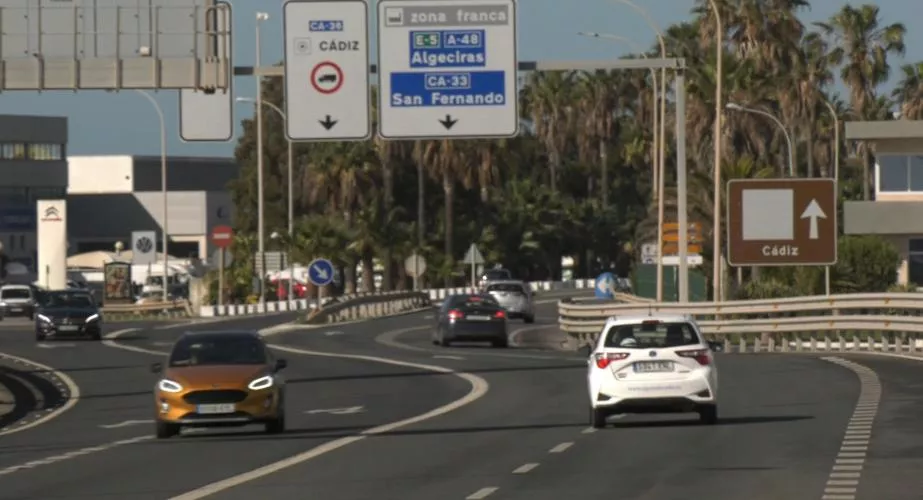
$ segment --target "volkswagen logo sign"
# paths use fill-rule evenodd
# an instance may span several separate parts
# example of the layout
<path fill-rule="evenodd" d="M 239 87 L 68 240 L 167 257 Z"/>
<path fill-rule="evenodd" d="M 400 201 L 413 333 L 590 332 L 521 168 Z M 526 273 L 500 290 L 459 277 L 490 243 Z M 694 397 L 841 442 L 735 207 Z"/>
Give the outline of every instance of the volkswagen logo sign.
<path fill-rule="evenodd" d="M 653 350 L 649 352 L 649 356 L 651 357 L 655 357 L 657 356 L 657 352 Z"/>
<path fill-rule="evenodd" d="M 135 243 L 135 248 L 138 252 L 146 254 L 152 251 L 154 247 L 154 242 L 149 238 L 145 236 L 141 236 Z"/>

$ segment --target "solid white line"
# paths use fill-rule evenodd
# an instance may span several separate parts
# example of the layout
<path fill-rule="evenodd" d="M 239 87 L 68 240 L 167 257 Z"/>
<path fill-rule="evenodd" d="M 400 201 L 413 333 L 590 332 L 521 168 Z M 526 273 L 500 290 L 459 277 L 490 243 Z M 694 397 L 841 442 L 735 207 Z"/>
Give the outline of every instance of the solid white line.
<path fill-rule="evenodd" d="M 108 347 L 130 351 L 150 355 L 160 356 L 168 354 L 167 352 L 150 349 L 118 343 L 116 339 L 127 333 L 138 331 L 141 329 L 139 328 L 132 328 L 112 332 L 104 336 L 104 340 L 102 340 L 102 344 Z"/>
<path fill-rule="evenodd" d="M 468 373 L 455 371 L 446 367 L 421 364 L 374 356 L 334 353 L 308 350 L 286 346 L 270 345 L 272 349 L 299 355 L 366 361 L 423 370 L 443 374 L 448 374 L 461 378 L 470 384 L 471 390 L 463 397 L 422 414 L 362 431 L 356 435 L 334 440 L 314 448 L 253 470 L 212 483 L 183 494 L 171 498 L 170 500 L 197 500 L 263 477 L 299 464 L 374 435 L 383 434 L 394 430 L 441 416 L 470 404 L 484 396 L 489 391 L 489 384 L 484 378 Z"/>
<path fill-rule="evenodd" d="M 557 445 L 551 449 L 550 448 L 549 453 L 561 453 L 565 451 L 575 444 L 572 442 L 565 442 Z"/>
<path fill-rule="evenodd" d="M 512 472 L 514 474 L 524 474 L 529 472 L 539 466 L 539 463 L 528 463 L 519 467 Z"/>
<path fill-rule="evenodd" d="M 479 490 L 466 497 L 466 500 L 481 500 L 487 497 L 498 490 L 500 488 L 494 487 L 487 487 Z"/>
<path fill-rule="evenodd" d="M 6 353 L 0 353 L 0 357 L 10 359 L 17 363 L 29 366 L 45 372 L 62 381 L 66 387 L 69 394 L 63 405 L 48 412 L 44 415 L 27 424 L 17 426 L 0 431 L 0 436 L 8 435 L 23 431 L 46 423 L 58 417 L 72 408 L 77 404 L 81 397 L 81 393 L 78 385 L 66 374 L 47 365 Z"/>
<path fill-rule="evenodd" d="M 585 429 L 580 433 L 585 434 L 591 434 L 597 432 L 597 429 L 595 428 L 590 427 Z"/>

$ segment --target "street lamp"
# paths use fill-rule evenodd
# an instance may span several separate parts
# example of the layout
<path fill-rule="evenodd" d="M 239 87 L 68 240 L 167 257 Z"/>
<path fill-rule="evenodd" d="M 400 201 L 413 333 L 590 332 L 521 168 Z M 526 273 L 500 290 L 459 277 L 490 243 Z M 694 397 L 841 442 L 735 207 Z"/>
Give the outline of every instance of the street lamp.
<path fill-rule="evenodd" d="M 287 137 L 288 200 L 288 232 L 290 240 L 293 236 L 293 143 L 291 139 Z M 293 262 L 291 258 L 291 248 L 288 255 L 290 274 L 288 290 L 289 301 L 291 301 L 293 289 L 293 279 L 294 273 Z M 284 123 L 288 120 L 284 111 L 276 105 L 270 102 L 262 101 L 262 104 L 270 108 L 278 114 Z M 253 103 L 256 107 L 257 100 L 253 98 L 241 97 L 237 97 L 235 102 L 242 102 Z"/>
<path fill-rule="evenodd" d="M 256 100 L 257 152 L 258 230 L 258 252 L 260 261 L 259 292 L 259 304 L 265 305 L 265 277 L 266 273 L 264 211 L 264 177 L 263 154 L 262 89 L 262 77 L 259 71 L 261 67 L 261 23 L 269 19 L 269 14 L 264 12 L 257 12 L 255 27 L 255 56 Z"/>
<path fill-rule="evenodd" d="M 657 302 L 663 302 L 663 261 L 662 257 L 663 241 L 663 232 L 665 205 L 664 197 L 665 187 L 665 139 L 666 83 L 666 68 L 662 68 L 660 83 L 660 118 L 659 122 L 660 130 L 660 138 L 658 160 L 658 184 L 657 189 L 659 194 L 658 199 L 658 236 L 656 272 L 657 276 L 656 297 Z M 662 29 L 655 23 L 647 10 L 630 0 L 613 0 L 613 2 L 623 4 L 635 10 L 655 33 L 660 47 L 662 60 L 667 58 L 664 34 Z"/>
<path fill-rule="evenodd" d="M 145 98 L 151 103 L 158 115 L 160 127 L 161 170 L 162 200 L 163 205 L 162 214 L 163 219 L 162 224 L 162 248 L 164 260 L 163 267 L 163 301 L 168 302 L 168 278 L 169 274 L 168 257 L 168 198 L 167 175 L 167 159 L 166 130 L 163 110 L 157 101 L 148 93 L 139 89 L 133 89 L 139 94 Z"/>
<path fill-rule="evenodd" d="M 793 152 L 793 145 L 792 140 L 788 131 L 782 122 L 772 114 L 761 110 L 745 107 L 738 104 L 729 102 L 725 105 L 727 109 L 751 113 L 767 117 L 777 124 L 782 132 L 787 142 L 789 163 L 789 176 L 795 178 Z"/>
<path fill-rule="evenodd" d="M 839 167 L 840 157 L 839 153 L 840 149 L 839 128 L 839 118 L 836 110 L 830 102 L 826 100 L 822 100 L 830 112 L 834 121 L 834 169 L 833 176 L 836 196 L 839 196 L 838 184 L 839 180 Z M 829 265 L 825 267 L 825 291 L 826 295 L 831 295 L 830 269 Z"/>
<path fill-rule="evenodd" d="M 713 300 L 717 302 L 723 300 L 722 294 L 723 282 L 721 270 L 722 266 L 721 197 L 722 187 L 721 156 L 721 133 L 723 66 L 723 43 L 724 29 L 718 6 L 715 0 L 708 0 L 715 17 L 716 29 L 716 77 L 715 100 L 715 118 L 713 143 L 714 155 L 714 168 L 713 178 L 714 182 L 713 225 Z"/>

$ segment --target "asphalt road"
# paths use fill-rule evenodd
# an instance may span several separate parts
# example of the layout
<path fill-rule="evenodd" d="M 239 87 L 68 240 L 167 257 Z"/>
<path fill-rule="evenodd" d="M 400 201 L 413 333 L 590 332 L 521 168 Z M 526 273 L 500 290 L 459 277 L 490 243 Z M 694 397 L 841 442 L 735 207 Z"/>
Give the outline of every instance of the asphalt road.
<path fill-rule="evenodd" d="M 0 331 L 0 351 L 55 367 L 79 385 L 80 399 L 74 407 L 41 425 L 0 438 L 0 499 L 118 498 L 191 500 L 195 499 L 316 498 L 327 500 L 537 499 L 588 498 L 667 500 L 690 497 L 729 500 L 820 499 L 858 395 L 859 383 L 854 372 L 808 355 L 719 355 L 722 424 L 698 426 L 695 416 L 628 416 L 597 432 L 587 429 L 584 359 L 559 349 L 554 304 L 541 305 L 535 326 L 511 321 L 516 348 L 496 349 L 475 345 L 445 348 L 433 346 L 428 338 L 433 312 L 274 334 L 269 340 L 288 361 L 288 432 L 280 436 L 265 436 L 259 428 L 193 433 L 165 441 L 153 440 L 151 390 L 156 378 L 147 368 L 184 329 L 263 328 L 292 319 L 286 314 L 177 328 L 140 324 L 114 342 L 62 342 L 56 347 L 37 347 L 29 332 Z M 919 498 L 923 445 L 918 429 L 921 362 L 852 355 L 848 358 L 876 370 L 884 389 L 858 498 L 871 500 Z M 423 415 L 405 425 L 385 425 Z"/>

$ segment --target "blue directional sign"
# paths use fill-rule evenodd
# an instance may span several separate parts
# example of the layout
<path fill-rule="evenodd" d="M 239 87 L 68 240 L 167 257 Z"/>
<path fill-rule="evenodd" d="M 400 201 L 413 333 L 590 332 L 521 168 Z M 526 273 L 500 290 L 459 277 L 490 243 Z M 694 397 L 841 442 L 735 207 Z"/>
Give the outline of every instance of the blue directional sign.
<path fill-rule="evenodd" d="M 603 299 L 613 299 L 616 287 L 616 279 L 612 273 L 607 272 L 601 274 L 596 278 L 595 285 L 595 297 Z"/>
<path fill-rule="evenodd" d="M 308 267 L 308 277 L 310 282 L 317 286 L 325 286 L 334 281 L 334 267 L 330 260 L 319 258 L 312 261 L 311 262 Z"/>
<path fill-rule="evenodd" d="M 517 89 L 516 28 L 516 0 L 379 0 L 379 7 L 379 133 L 384 139 L 461 138 L 515 137 L 519 128 Z"/>

